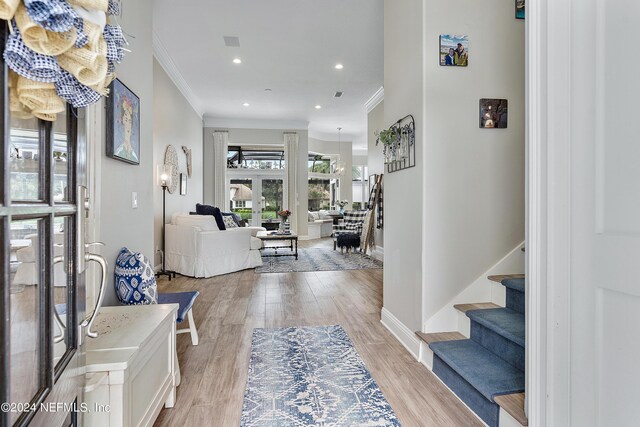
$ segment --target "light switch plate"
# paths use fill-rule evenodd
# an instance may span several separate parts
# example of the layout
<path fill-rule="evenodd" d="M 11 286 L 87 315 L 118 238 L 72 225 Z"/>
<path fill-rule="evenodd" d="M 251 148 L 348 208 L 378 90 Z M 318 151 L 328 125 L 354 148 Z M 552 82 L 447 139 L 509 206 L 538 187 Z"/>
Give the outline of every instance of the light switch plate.
<path fill-rule="evenodd" d="M 131 202 L 132 206 L 132 209 L 137 209 L 138 207 L 138 199 L 137 192 L 132 192 L 132 198 Z"/>

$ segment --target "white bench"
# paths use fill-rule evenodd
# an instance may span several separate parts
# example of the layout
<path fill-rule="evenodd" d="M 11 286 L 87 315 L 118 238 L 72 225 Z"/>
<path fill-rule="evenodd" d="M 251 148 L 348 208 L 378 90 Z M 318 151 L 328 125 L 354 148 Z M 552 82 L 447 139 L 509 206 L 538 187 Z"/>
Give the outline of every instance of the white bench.
<path fill-rule="evenodd" d="M 308 239 L 318 239 L 331 236 L 333 231 L 333 219 L 327 219 L 325 220 L 316 220 L 312 222 L 308 222 Z"/>

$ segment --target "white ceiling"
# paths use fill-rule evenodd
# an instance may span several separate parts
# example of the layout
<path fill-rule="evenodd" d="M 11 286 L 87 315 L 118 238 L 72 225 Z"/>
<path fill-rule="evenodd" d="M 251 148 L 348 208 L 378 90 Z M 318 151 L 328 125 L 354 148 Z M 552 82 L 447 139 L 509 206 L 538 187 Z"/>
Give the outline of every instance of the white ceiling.
<path fill-rule="evenodd" d="M 173 0 L 155 0 L 153 28 L 156 55 L 189 98 L 193 106 L 207 118 L 247 119 L 309 122 L 310 136 L 322 139 L 337 140 L 337 127 L 342 127 L 343 141 L 353 140 L 355 150 L 366 149 L 366 110 L 363 104 L 383 85 L 383 0 L 195 0 L 177 3 Z M 240 40 L 240 47 L 231 48 L 224 45 L 223 36 L 237 36 Z M 341 99 L 332 98 L 337 90 L 345 92 Z M 231 62 L 237 56 L 244 62 L 238 66 Z M 335 63 L 344 63 L 344 70 L 335 70 Z M 322 105 L 322 110 L 316 110 L 314 105 Z M 273 92 L 264 92 L 269 87 Z"/>

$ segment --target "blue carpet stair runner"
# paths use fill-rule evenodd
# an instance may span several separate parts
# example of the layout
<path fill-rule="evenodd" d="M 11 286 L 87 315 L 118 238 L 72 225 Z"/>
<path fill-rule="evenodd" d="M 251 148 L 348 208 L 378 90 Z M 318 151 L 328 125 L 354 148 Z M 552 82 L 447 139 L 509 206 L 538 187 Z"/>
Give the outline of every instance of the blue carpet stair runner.
<path fill-rule="evenodd" d="M 495 396 L 523 392 L 525 387 L 525 306 L 524 289 L 525 279 L 504 279 L 501 284 L 506 287 L 506 307 L 502 308 L 468 311 L 466 314 L 471 322 L 471 339 L 434 342 L 428 344 L 434 353 L 433 372 L 490 427 L 499 427 L 499 407 L 494 400 Z"/>

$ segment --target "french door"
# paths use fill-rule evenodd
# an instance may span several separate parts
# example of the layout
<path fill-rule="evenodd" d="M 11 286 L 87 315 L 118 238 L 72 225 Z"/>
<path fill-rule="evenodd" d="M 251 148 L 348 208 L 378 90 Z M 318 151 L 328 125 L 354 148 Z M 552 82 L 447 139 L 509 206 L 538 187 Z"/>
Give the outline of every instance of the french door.
<path fill-rule="evenodd" d="M 55 427 L 82 424 L 84 375 L 84 358 L 83 343 L 89 322 L 85 318 L 85 263 L 94 256 L 86 255 L 84 241 L 86 185 L 86 142 L 78 137 L 79 111 L 70 107 L 52 123 L 11 113 L 10 104 L 14 91 L 9 89 L 9 71 L 0 56 L 1 71 L 0 76 L 0 126 L 2 130 L 0 169 L 0 239 L 2 243 L 0 262 L 1 289 L 0 296 L 0 391 L 0 426 L 34 425 Z M 0 46 L 4 46 L 7 33 L 6 23 L 2 22 Z"/>
<path fill-rule="evenodd" d="M 232 176 L 229 181 L 230 197 L 230 210 L 238 214 L 252 226 L 265 226 L 268 228 L 272 225 L 277 228 L 278 219 L 277 212 L 282 210 L 284 199 L 284 176 L 281 172 L 280 174 L 258 175 L 242 175 Z"/>

